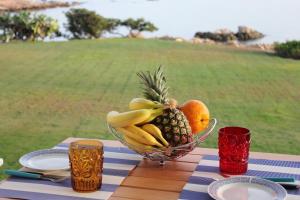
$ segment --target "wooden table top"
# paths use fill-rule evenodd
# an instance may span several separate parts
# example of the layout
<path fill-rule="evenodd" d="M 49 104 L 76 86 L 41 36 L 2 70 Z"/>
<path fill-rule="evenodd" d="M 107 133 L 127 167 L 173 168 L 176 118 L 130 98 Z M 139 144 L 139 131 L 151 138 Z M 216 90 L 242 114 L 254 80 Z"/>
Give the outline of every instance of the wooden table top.
<path fill-rule="evenodd" d="M 217 149 L 197 148 L 185 156 L 175 161 L 167 161 L 164 166 L 160 166 L 158 162 L 151 161 L 147 159 L 142 160 L 138 165 L 122 183 L 109 199 L 110 200 L 132 200 L 136 199 L 153 200 L 153 199 L 160 200 L 167 200 L 178 199 L 181 191 L 201 159 L 203 154 L 210 155 L 217 155 Z M 250 157 L 255 158 L 300 161 L 300 156 L 294 155 L 275 154 L 269 153 L 250 152 Z M 103 143 L 118 147 L 123 146 L 120 142 L 111 140 L 101 140 Z M 82 138 L 69 138 L 63 141 L 65 144 Z M 0 200 L 8 200 L 4 198 L 0 198 Z"/>

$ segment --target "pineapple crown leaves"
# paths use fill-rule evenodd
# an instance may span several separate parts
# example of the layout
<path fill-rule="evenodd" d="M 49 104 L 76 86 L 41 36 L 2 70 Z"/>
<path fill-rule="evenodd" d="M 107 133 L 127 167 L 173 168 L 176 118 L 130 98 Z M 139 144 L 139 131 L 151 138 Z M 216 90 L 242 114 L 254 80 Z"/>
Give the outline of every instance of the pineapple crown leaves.
<path fill-rule="evenodd" d="M 141 80 L 141 84 L 145 87 L 143 87 L 143 93 L 145 97 L 145 98 L 165 104 L 168 103 L 168 89 L 169 89 L 166 85 L 166 78 L 164 75 L 162 66 L 159 66 L 154 72 L 152 75 L 149 71 L 136 73 L 137 74 Z"/>

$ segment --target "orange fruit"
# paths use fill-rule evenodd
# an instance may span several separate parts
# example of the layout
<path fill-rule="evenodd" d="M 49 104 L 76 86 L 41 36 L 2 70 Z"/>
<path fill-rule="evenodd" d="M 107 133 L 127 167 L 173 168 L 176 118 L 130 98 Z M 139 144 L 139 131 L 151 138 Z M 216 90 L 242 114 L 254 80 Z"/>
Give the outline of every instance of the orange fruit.
<path fill-rule="evenodd" d="M 202 101 L 196 100 L 190 100 L 178 107 L 184 113 L 188 120 L 192 130 L 193 135 L 194 134 L 196 134 L 208 127 L 210 116 L 209 111 L 207 107 Z"/>

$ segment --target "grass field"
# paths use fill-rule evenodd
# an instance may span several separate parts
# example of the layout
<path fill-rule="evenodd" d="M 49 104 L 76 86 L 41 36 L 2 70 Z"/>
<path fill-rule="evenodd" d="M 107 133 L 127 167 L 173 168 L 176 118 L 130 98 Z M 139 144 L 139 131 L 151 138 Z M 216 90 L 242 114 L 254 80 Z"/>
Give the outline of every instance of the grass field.
<path fill-rule="evenodd" d="M 152 70 L 160 64 L 164 65 L 170 88 L 171 96 L 176 98 L 181 103 L 189 99 L 200 99 L 207 104 L 213 116 L 220 121 L 212 136 L 202 146 L 209 147 L 217 147 L 217 130 L 221 127 L 231 125 L 245 126 L 251 129 L 252 137 L 251 151 L 272 152 L 294 154 L 300 154 L 300 61 L 279 58 L 259 52 L 254 52 L 221 46 L 204 46 L 163 41 L 119 39 L 108 39 L 49 43 L 17 43 L 0 45 L 0 157 L 4 157 L 5 163 L 4 168 L 18 168 L 18 158 L 25 153 L 42 148 L 49 148 L 70 136 L 79 137 L 112 139 L 106 128 L 105 119 L 106 113 L 111 110 L 125 111 L 131 98 L 141 96 L 141 91 L 136 72 L 147 69 Z"/>

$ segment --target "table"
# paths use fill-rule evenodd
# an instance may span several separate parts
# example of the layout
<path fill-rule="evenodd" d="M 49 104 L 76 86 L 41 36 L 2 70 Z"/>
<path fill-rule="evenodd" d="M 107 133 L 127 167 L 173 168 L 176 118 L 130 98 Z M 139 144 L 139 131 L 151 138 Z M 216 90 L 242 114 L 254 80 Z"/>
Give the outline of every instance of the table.
<path fill-rule="evenodd" d="M 108 200 L 131 200 L 135 199 L 156 200 L 167 200 L 178 199 L 181 191 L 201 159 L 203 154 L 210 155 L 217 155 L 217 149 L 201 148 L 195 148 L 194 150 L 184 157 L 179 159 L 176 161 L 167 161 L 164 166 L 160 166 L 158 162 L 150 161 L 146 159 L 142 160 L 138 165 L 123 182 Z M 287 160 L 300 161 L 300 156 L 294 155 L 275 154 L 267 153 L 251 152 L 250 155 L 253 158 L 262 159 Z M 111 140 L 100 140 L 104 143 L 117 147 L 123 146 L 120 142 Z M 65 144 L 82 138 L 69 138 L 63 141 Z M 9 200 L 4 198 L 0 198 L 0 200 Z"/>

